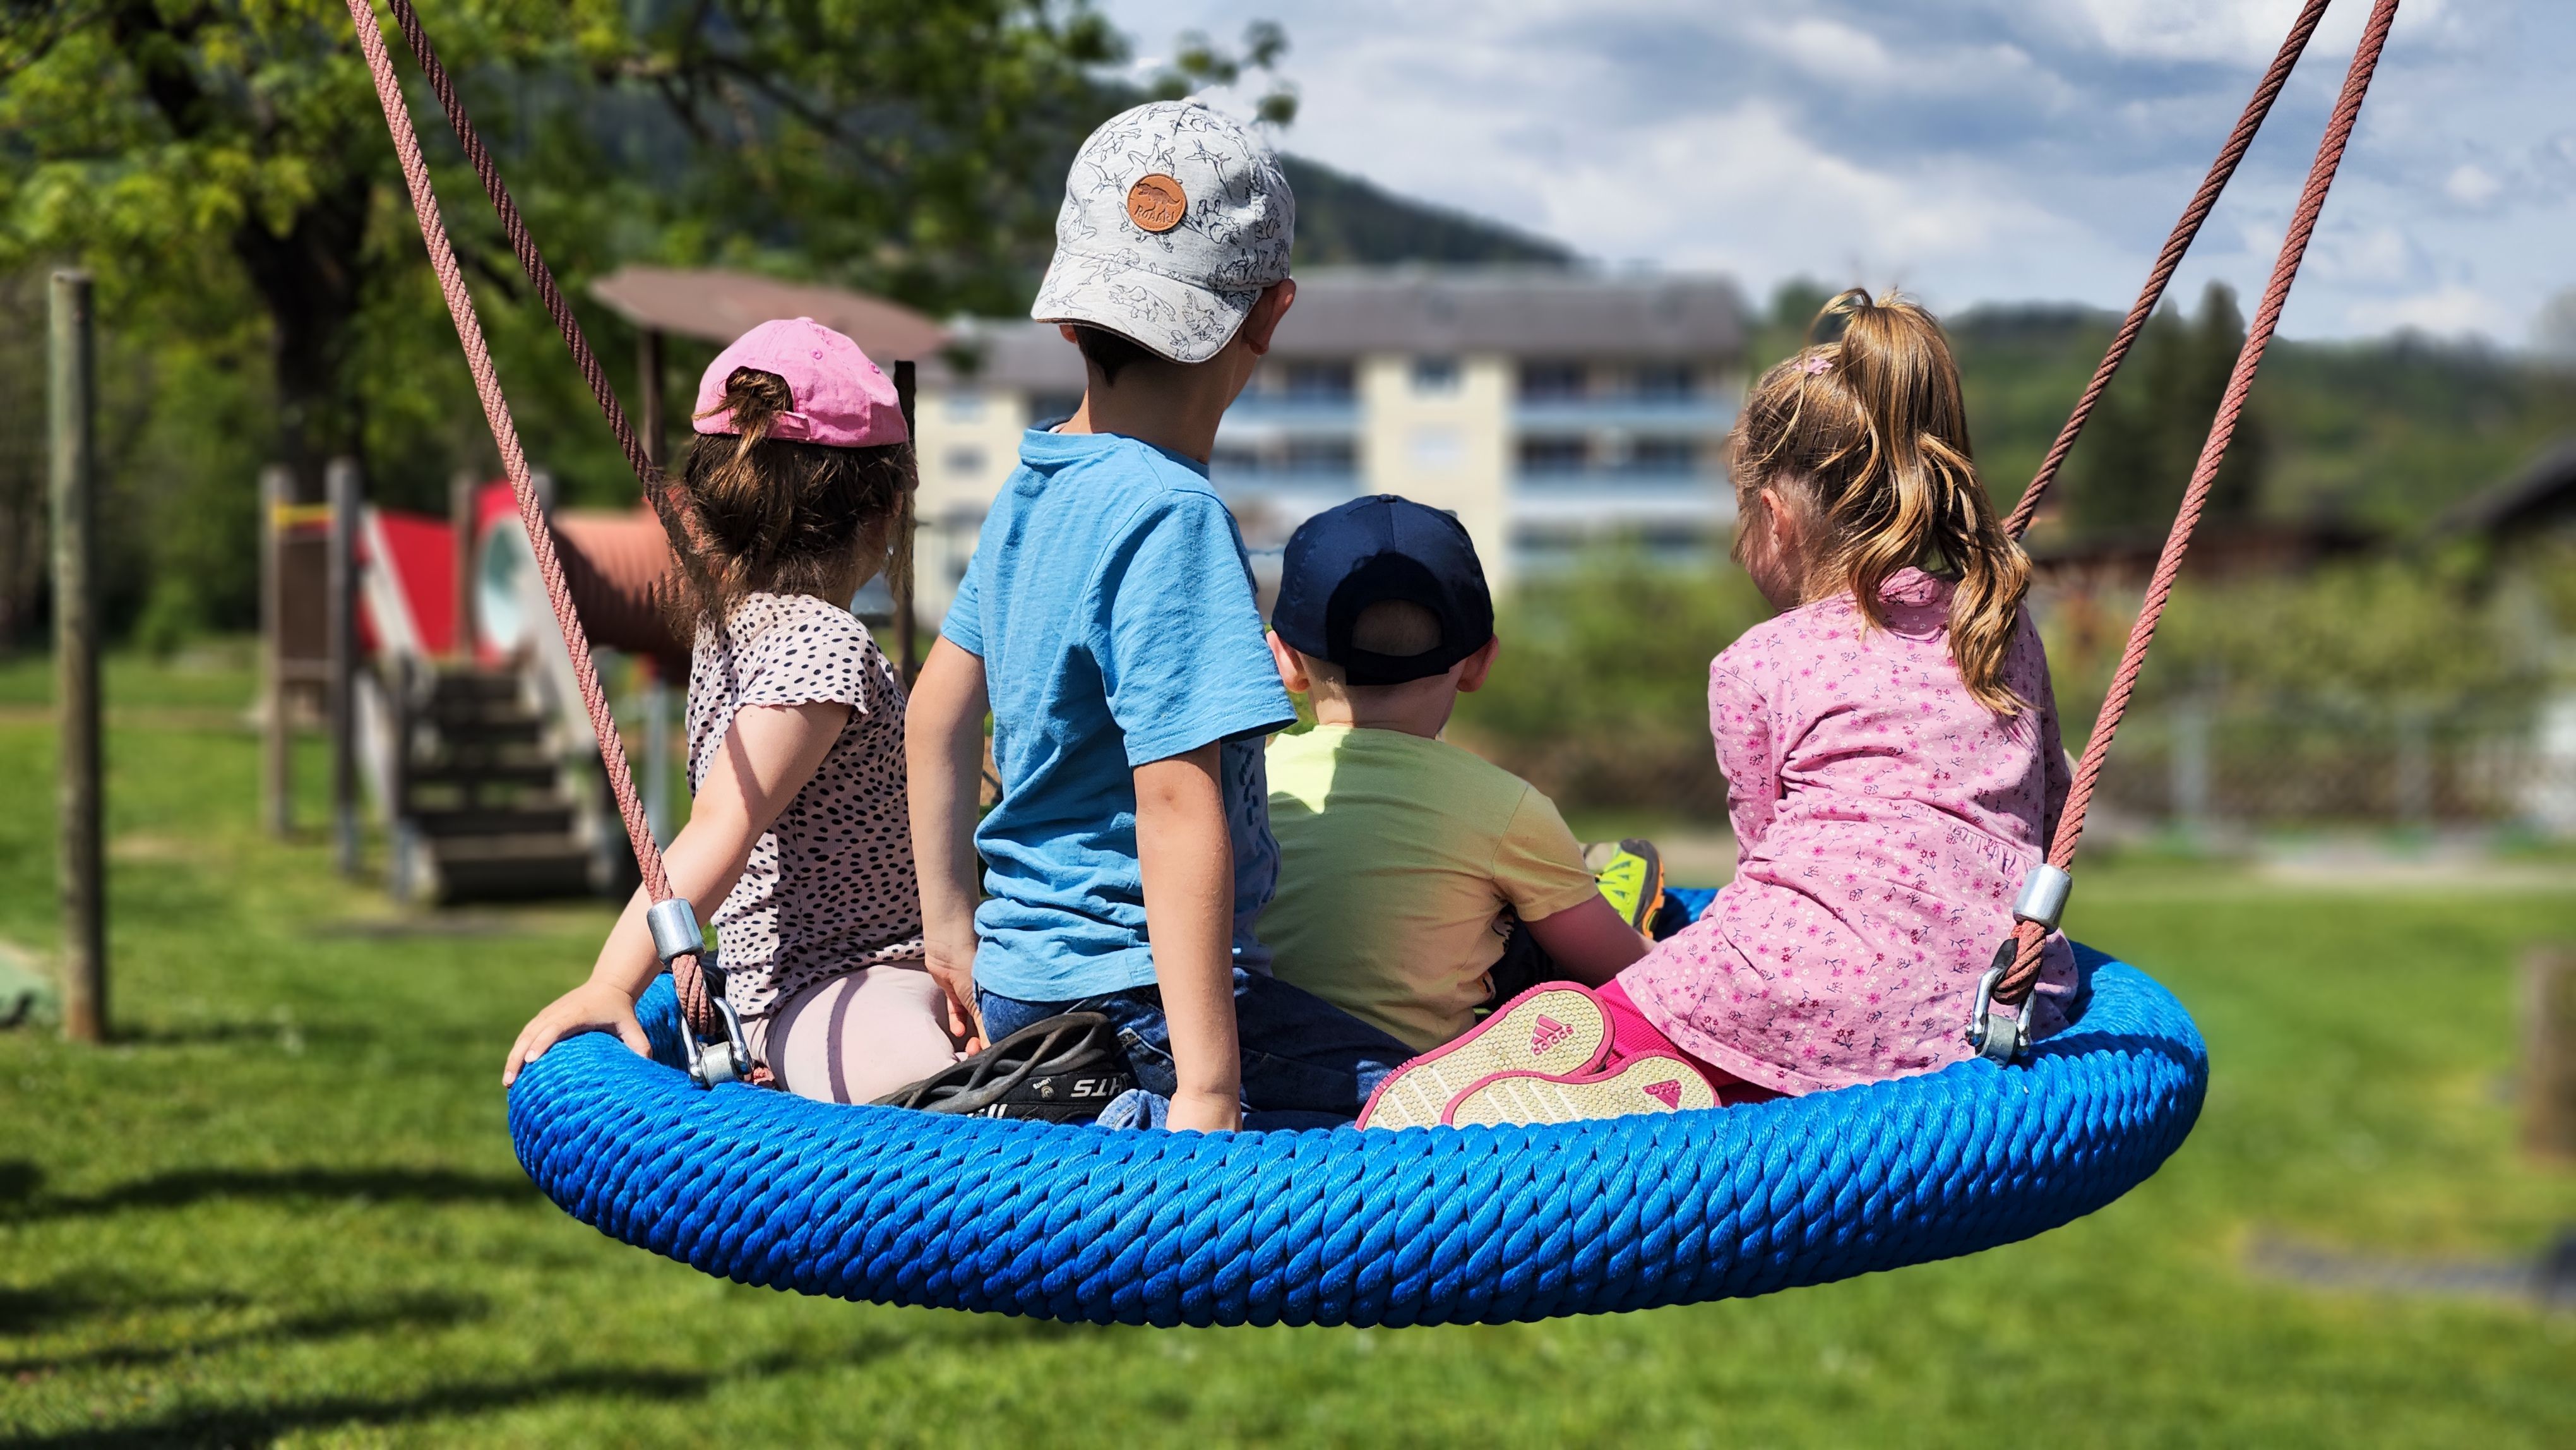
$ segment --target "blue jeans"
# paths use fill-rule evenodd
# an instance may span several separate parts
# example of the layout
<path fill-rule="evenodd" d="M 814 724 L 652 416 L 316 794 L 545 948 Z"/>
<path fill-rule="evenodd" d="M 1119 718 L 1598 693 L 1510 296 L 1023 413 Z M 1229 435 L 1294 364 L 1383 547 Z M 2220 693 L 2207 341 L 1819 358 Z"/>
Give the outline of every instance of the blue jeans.
<path fill-rule="evenodd" d="M 1234 996 L 1241 1053 L 1242 1098 L 1248 1130 L 1325 1127 L 1351 1122 L 1387 1073 L 1416 1054 L 1404 1044 L 1309 993 L 1268 976 L 1237 968 L 1234 973 Z M 1140 1087 L 1168 1099 L 1178 1088 L 1159 987 L 1149 986 L 1059 1002 L 1030 1002 L 979 990 L 978 997 L 988 1037 L 994 1041 L 1043 1018 L 1074 1011 L 1097 1012 L 1110 1019 Z"/>

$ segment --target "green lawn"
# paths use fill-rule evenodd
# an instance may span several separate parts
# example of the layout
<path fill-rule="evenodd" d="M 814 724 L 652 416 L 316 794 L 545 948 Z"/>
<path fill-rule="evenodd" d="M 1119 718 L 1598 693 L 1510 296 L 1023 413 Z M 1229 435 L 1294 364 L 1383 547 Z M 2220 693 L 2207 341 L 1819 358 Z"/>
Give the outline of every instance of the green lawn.
<path fill-rule="evenodd" d="M 2576 896 L 2267 893 L 2207 867 L 2089 870 L 2075 908 L 2077 932 L 2158 972 L 2199 1015 L 2216 1071 L 2203 1125 L 2157 1180 L 2082 1224 L 1989 1255 L 1765 1299 L 1542 1325 L 1409 1331 L 1092 1329 L 793 1298 L 709 1280 L 575 1225 L 530 1190 L 510 1154 L 496 1069 L 514 1027 L 583 970 L 608 914 L 591 906 L 414 918 L 329 875 L 319 839 L 280 847 L 251 830 L 255 743 L 239 720 L 245 676 L 120 663 L 110 674 L 116 1046 L 82 1051 L 24 1031 L 0 1037 L 0 1445 L 407 1443 L 780 1446 L 821 1442 L 1038 1447 L 1129 1444 L 2368 1444 L 2501 1447 L 2576 1444 L 2576 1320 L 2516 1301 L 2309 1287 L 2252 1271 L 2256 1241 L 2407 1261 L 2482 1261 L 2529 1253 L 2576 1213 L 2576 1177 L 2529 1167 L 2512 1151 L 2513 961 L 2527 941 L 2576 934 Z M 0 937 L 41 949 L 52 942 L 50 739 L 40 663 L 0 669 Z"/>

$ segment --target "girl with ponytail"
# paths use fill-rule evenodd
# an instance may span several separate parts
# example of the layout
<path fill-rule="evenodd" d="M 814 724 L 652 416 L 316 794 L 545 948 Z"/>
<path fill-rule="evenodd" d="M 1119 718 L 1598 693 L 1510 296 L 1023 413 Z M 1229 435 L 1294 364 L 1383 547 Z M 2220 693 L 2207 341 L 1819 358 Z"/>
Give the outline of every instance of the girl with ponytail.
<path fill-rule="evenodd" d="M 1781 614 L 1744 634 L 1711 663 L 1710 716 L 1740 855 L 1734 878 L 1701 915 L 1598 990 L 1561 982 L 1540 990 L 1590 995 L 1592 1007 L 1556 997 L 1550 1020 L 1599 1037 L 1577 1072 L 1503 1072 L 1457 1095 L 1441 1122 L 1556 1121 L 1789 1095 L 1926 1072 L 1965 1058 L 1975 985 L 2013 929 L 2010 902 L 2051 836 L 2069 781 L 2044 653 L 2023 605 L 2030 563 L 2000 523 L 1975 470 L 1956 367 L 1939 324 L 1913 301 L 1851 290 L 1818 317 L 1842 330 L 1771 369 L 1752 387 L 1730 441 L 1739 520 L 1735 557 Z M 2077 975 L 2065 939 L 2052 937 L 2037 997 L 2037 1036 L 2060 1028 Z"/>
<path fill-rule="evenodd" d="M 953 1000 L 926 969 L 907 802 L 903 685 L 847 603 L 903 546 L 896 523 L 913 478 L 910 440 L 892 384 L 851 339 L 806 318 L 767 322 L 733 343 L 703 375 L 689 457 L 655 500 L 679 564 L 676 610 L 697 638 L 687 699 L 691 818 L 664 853 L 672 885 L 710 925 L 721 989 L 744 1019 L 755 1058 L 779 1087 L 813 1098 L 863 1103 L 958 1061 L 974 1033 L 967 1005 Z M 607 1029 L 645 1053 L 633 1003 L 659 970 L 639 893 L 608 937 L 589 981 L 552 1004 L 522 1031 L 504 1076 L 570 1032 Z"/>

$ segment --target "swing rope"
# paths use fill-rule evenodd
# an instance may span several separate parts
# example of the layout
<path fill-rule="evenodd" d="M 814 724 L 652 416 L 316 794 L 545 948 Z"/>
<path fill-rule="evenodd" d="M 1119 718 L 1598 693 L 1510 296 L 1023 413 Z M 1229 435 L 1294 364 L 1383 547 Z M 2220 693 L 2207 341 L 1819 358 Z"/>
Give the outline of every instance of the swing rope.
<path fill-rule="evenodd" d="M 653 837 L 612 712 L 600 683 L 587 636 L 571 598 L 551 528 L 537 497 L 522 446 L 434 192 L 410 113 L 370 0 L 346 0 L 386 119 L 434 272 L 458 335 L 546 595 L 559 627 L 647 897 L 658 912 L 673 898 L 661 850 Z M 473 131 L 407 0 L 390 1 L 509 233 L 514 250 L 564 335 L 649 496 L 659 487 L 659 473 L 644 454 L 578 325 L 501 182 L 488 151 Z M 663 953 L 690 1027 L 703 1037 L 717 1029 L 719 1018 L 695 949 Z M 656 921 L 656 952 L 666 946 Z"/>
<path fill-rule="evenodd" d="M 2137 299 L 2007 523 L 2008 532 L 2017 539 L 2024 534 L 2098 402 L 2157 307 L 2171 279 L 2262 125 L 2331 1 L 2308 0 L 2200 187 L 2172 231 Z M 399 13 L 409 10 L 408 0 L 394 0 Z"/>
<path fill-rule="evenodd" d="M 2399 0 L 2375 0 L 2258 310 L 2244 342 L 2069 789 L 2046 863 L 2062 878 L 2069 871 L 2082 834 L 2089 805 L 2197 525 L 2332 184 L 2396 16 Z M 2014 961 L 1993 989 L 1994 1000 L 2013 1007 L 2024 1003 L 2037 983 L 2045 943 L 2056 922 L 2024 918 L 2016 923 Z M 2021 522 L 2100 390 L 2116 360 L 2107 358 L 2015 518 Z M 2300 26 L 2312 30 L 2319 3 L 2300 16 Z M 2133 309 L 2125 334 L 2132 337 L 2144 311 Z M 2304 43 L 2304 30 L 2294 30 L 2293 39 Z M 2151 298 L 2141 298 L 2140 309 L 2151 308 Z"/>

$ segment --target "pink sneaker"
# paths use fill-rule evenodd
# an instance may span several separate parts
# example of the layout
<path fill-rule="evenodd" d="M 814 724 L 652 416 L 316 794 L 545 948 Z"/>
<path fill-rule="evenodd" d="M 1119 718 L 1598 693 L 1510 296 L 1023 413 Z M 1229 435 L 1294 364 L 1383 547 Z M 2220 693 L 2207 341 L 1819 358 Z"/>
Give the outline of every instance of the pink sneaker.
<path fill-rule="evenodd" d="M 1469 1086 L 1449 1104 L 1440 1121 L 1453 1126 L 1550 1124 L 1716 1107 L 1718 1095 L 1704 1077 L 1689 1064 L 1667 1055 L 1651 1054 L 1631 1059 L 1612 1071 L 1562 1075 L 1523 1071 L 1497 1073 Z"/>
<path fill-rule="evenodd" d="M 1573 983 L 1549 983 L 1530 989 L 1499 1008 L 1474 1029 L 1448 1044 L 1408 1061 L 1383 1079 L 1356 1121 L 1361 1128 L 1427 1127 L 1440 1124 L 1451 1101 L 1483 1080 L 1505 1073 L 1569 1075 L 1582 1073 L 1598 1065 L 1610 1047 L 1607 1015 L 1587 990 Z"/>

